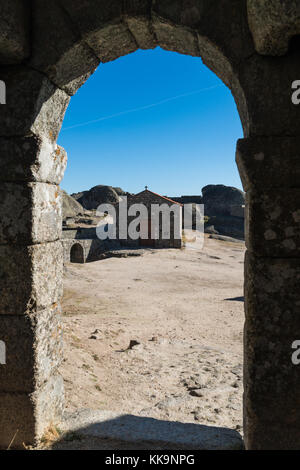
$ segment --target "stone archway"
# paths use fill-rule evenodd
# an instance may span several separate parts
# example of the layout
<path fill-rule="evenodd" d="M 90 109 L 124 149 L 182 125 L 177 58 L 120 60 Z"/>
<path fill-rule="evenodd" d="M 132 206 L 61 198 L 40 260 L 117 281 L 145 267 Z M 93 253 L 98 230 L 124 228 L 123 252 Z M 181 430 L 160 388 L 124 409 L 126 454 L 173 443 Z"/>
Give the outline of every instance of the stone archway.
<path fill-rule="evenodd" d="M 59 320 L 59 302 L 62 292 L 62 247 L 60 241 L 61 214 L 59 186 L 66 164 L 66 153 L 55 144 L 69 99 L 101 62 L 112 60 L 141 48 L 146 49 L 159 45 L 166 49 L 201 57 L 205 64 L 215 72 L 233 92 L 246 137 L 237 144 L 237 161 L 247 198 L 247 250 L 245 270 L 245 375 L 244 414 L 245 440 L 247 449 L 300 448 L 299 371 L 291 362 L 291 345 L 300 333 L 298 280 L 300 275 L 299 238 L 300 111 L 291 101 L 292 83 L 300 77 L 300 52 L 288 48 L 290 37 L 300 33 L 297 7 L 275 0 L 268 5 L 257 0 L 115 0 L 108 2 L 101 0 L 34 0 L 27 8 L 23 2 L 15 0 L 0 9 L 0 78 L 6 84 L 6 105 L 0 108 L 0 176 L 1 182 L 0 223 L 0 331 L 7 350 L 7 365 L 1 365 L 0 400 L 0 446 L 7 447 L 13 437 L 15 447 L 38 440 L 49 425 L 60 420 L 63 407 L 63 384 L 56 371 L 61 361 L 61 328 Z"/>
<path fill-rule="evenodd" d="M 80 243 L 77 243 L 73 244 L 70 250 L 70 262 L 73 263 L 84 263 L 85 261 L 84 249 L 82 245 Z"/>

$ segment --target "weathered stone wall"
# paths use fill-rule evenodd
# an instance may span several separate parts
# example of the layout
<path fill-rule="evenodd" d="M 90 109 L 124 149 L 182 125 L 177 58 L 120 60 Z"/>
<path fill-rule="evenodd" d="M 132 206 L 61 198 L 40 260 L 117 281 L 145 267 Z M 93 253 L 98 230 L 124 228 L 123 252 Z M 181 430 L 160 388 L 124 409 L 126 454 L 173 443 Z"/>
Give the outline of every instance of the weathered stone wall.
<path fill-rule="evenodd" d="M 298 412 L 299 408 L 298 390 L 300 385 L 300 370 L 291 360 L 293 341 L 299 338 L 300 331 L 299 316 L 299 268 L 300 264 L 299 251 L 299 206 L 298 201 L 299 181 L 294 181 L 299 170 L 299 137 L 275 137 L 256 137 L 238 141 L 237 150 L 237 160 L 244 187 L 247 192 L 246 209 L 246 240 L 247 252 L 245 270 L 245 311 L 246 315 L 244 345 L 245 350 L 244 381 L 245 390 L 244 399 L 245 438 L 248 447 L 260 449 L 298 449 L 300 445 L 299 422 Z"/>
<path fill-rule="evenodd" d="M 72 262 L 71 261 L 71 251 L 72 247 L 76 244 L 80 244 L 83 250 L 83 258 L 84 262 L 86 262 L 88 255 L 92 242 L 92 240 L 84 240 L 68 239 L 64 239 L 63 241 L 62 239 L 63 254 L 64 260 L 64 264 Z"/>
<path fill-rule="evenodd" d="M 238 142 L 237 160 L 247 197 L 246 209 L 247 231 L 247 252 L 245 292 L 246 319 L 245 330 L 245 393 L 244 406 L 245 442 L 248 449 L 300 448 L 299 370 L 291 361 L 291 342 L 300 335 L 299 314 L 299 172 L 300 108 L 291 102 L 292 83 L 300 78 L 300 60 L 297 40 L 289 41 L 299 33 L 299 5 L 297 1 L 223 0 L 151 0 L 114 0 L 110 2 L 102 0 L 34 0 L 30 2 L 0 0 L 0 79 L 6 83 L 6 105 L 0 105 L 0 175 L 2 195 L 0 202 L 0 333 L 7 343 L 7 365 L 0 365 L 0 446 L 6 447 L 15 435 L 13 447 L 36 442 L 50 424 L 60 419 L 63 406 L 63 385 L 57 371 L 61 358 L 61 329 L 59 325 L 59 302 L 62 290 L 62 246 L 59 240 L 61 223 L 59 185 L 65 166 L 65 154 L 55 144 L 70 97 L 86 80 L 100 63 L 112 60 L 141 48 L 162 47 L 169 50 L 201 57 L 203 61 L 233 92 L 246 137 Z"/>
<path fill-rule="evenodd" d="M 62 237 L 63 235 L 63 239 L 88 239 L 93 240 L 98 239 L 97 235 L 97 231 L 96 227 L 78 227 L 76 228 L 65 228 L 64 227 Z"/>
<path fill-rule="evenodd" d="M 61 215 L 60 192 L 58 186 L 63 174 L 66 160 L 65 153 L 54 144 L 40 138 L 26 137 L 2 139 L 1 154 L 1 165 L 6 159 L 9 163 L 1 173 L 0 200 L 1 225 L 0 234 L 0 289 L 1 293 L 0 310 L 0 335 L 6 346 L 6 364 L 1 365 L 0 400 L 0 444 L 6 448 L 15 435 L 14 446 L 18 447 L 25 443 L 32 443 L 42 435 L 46 427 L 61 420 L 61 414 L 63 410 L 63 381 L 57 372 L 62 359 L 62 332 L 59 303 L 62 293 L 62 246 L 59 240 L 61 235 Z"/>
<path fill-rule="evenodd" d="M 101 258 L 101 256 L 108 248 L 107 244 L 103 241 L 98 239 L 90 239 L 78 237 L 72 238 L 66 238 L 61 241 L 63 248 L 63 255 L 64 263 L 70 263 L 70 257 L 72 246 L 76 244 L 81 244 L 83 251 L 83 256 L 84 262 L 95 261 Z"/>

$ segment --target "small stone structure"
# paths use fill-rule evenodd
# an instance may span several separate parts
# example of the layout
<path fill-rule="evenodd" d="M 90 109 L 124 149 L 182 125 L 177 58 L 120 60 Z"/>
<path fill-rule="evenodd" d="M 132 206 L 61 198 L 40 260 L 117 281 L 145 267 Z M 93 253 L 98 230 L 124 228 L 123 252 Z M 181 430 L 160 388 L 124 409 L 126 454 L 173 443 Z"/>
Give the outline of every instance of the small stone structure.
<path fill-rule="evenodd" d="M 83 263 L 85 262 L 85 258 L 84 247 L 79 243 L 77 242 L 72 244 L 70 252 L 70 262 L 75 263 Z"/>
<path fill-rule="evenodd" d="M 129 212 L 131 207 L 136 204 L 143 204 L 147 210 L 147 218 L 141 219 L 140 228 L 140 233 L 145 233 L 145 236 L 141 235 L 137 240 L 133 240 L 129 237 L 126 239 L 120 239 L 120 244 L 133 247 L 142 246 L 142 247 L 163 248 L 182 248 L 182 205 L 177 202 L 153 192 L 146 187 L 144 191 L 127 198 L 128 210 Z M 168 217 L 170 225 L 170 236 L 166 238 L 166 234 L 163 231 L 163 217 L 159 216 L 156 224 L 154 219 L 151 215 L 151 210 L 154 204 L 163 208 L 163 206 L 168 207 L 169 215 Z M 128 229 L 130 224 L 137 216 L 128 216 L 127 219 Z M 117 211 L 117 235 L 119 232 L 119 210 Z M 172 206 L 174 205 L 179 215 L 177 218 L 172 210 Z M 121 206 L 117 205 L 118 210 Z M 152 236 L 155 231 L 156 235 Z"/>
<path fill-rule="evenodd" d="M 119 249 L 122 247 L 135 248 L 141 247 L 164 248 L 181 248 L 182 244 L 182 230 L 179 226 L 180 238 L 175 238 L 176 231 L 174 221 L 175 221 L 174 214 L 170 211 L 170 231 L 171 235 L 169 239 L 163 239 L 162 226 L 160 222 L 158 238 L 151 240 L 151 225 L 150 221 L 146 220 L 149 231 L 147 239 L 132 240 L 128 238 L 120 240 L 102 240 L 97 237 L 97 226 L 88 227 L 81 225 L 77 227 L 74 219 L 66 220 L 63 227 L 62 236 L 62 242 L 64 258 L 64 263 L 73 262 L 82 263 L 102 259 L 104 252 Z M 167 204 L 168 208 L 174 204 L 180 208 L 180 215 L 182 211 L 181 205 L 176 202 L 147 190 L 133 196 L 128 199 L 128 209 L 132 204 L 143 203 L 146 207 L 151 215 L 151 204 Z M 135 218 L 128 216 L 128 225 Z M 115 204 L 118 213 L 119 204 Z M 116 222 L 118 234 L 118 217 Z M 181 216 L 178 224 L 181 224 Z"/>
<path fill-rule="evenodd" d="M 63 248 L 63 255 L 64 263 L 75 262 L 86 263 L 84 262 L 95 261 L 101 259 L 104 252 L 120 248 L 119 242 L 112 240 L 107 240 L 103 241 L 97 238 L 96 226 L 92 227 L 78 227 L 68 228 L 64 227 L 61 241 Z M 76 252 L 74 247 L 77 247 Z"/>
<path fill-rule="evenodd" d="M 93 240 L 87 240 L 67 239 L 63 239 L 62 242 L 64 258 L 64 263 L 75 262 L 85 263 L 88 259 L 90 250 Z M 83 255 L 77 256 L 73 256 L 77 253 L 79 253 L 79 249 L 78 248 L 76 253 L 74 253 L 74 248 L 72 248 L 76 246 L 76 247 L 80 246 L 81 248 L 81 254 Z"/>
<path fill-rule="evenodd" d="M 6 364 L 0 364 L 0 447 L 6 448 L 14 437 L 12 446 L 18 448 L 38 441 L 50 425 L 61 422 L 64 406 L 63 380 L 58 371 L 62 358 L 60 300 L 62 295 L 63 249 L 61 242 L 61 200 L 59 187 L 66 165 L 66 153 L 56 142 L 70 98 L 102 62 L 110 61 L 139 49 L 149 49 L 159 46 L 168 50 L 199 57 L 233 91 L 245 137 L 237 142 L 236 158 L 246 196 L 245 331 L 244 338 L 244 436 L 246 449 L 300 449 L 300 368 L 291 361 L 291 344 L 300 337 L 300 229 L 300 108 L 293 96 L 300 76 L 299 36 L 300 32 L 298 1 L 226 0 L 142 0 L 52 0 L 0 1 L 0 79 L 6 84 L 6 105 L 0 105 L 0 340 L 6 344 Z"/>

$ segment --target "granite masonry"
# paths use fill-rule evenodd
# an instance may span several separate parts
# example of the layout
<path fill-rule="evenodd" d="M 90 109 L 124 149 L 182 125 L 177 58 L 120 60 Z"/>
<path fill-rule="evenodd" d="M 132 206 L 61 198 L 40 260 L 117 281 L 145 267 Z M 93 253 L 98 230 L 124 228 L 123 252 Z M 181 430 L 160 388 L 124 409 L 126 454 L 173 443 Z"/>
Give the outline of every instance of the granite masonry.
<path fill-rule="evenodd" d="M 34 0 L 28 3 L 21 0 L 0 0 L 0 80 L 5 83 L 5 104 L 0 104 L 0 172 L 1 188 L 0 211 L 0 340 L 6 342 L 7 364 L 0 364 L 0 447 L 7 448 L 11 441 L 14 448 L 37 443 L 49 426 L 60 422 L 64 406 L 63 382 L 57 371 L 62 357 L 60 315 L 62 289 L 61 200 L 59 186 L 66 164 L 66 155 L 56 142 L 70 98 L 101 63 L 117 59 L 138 49 L 160 48 L 199 57 L 231 90 L 236 102 L 245 136 L 237 144 L 237 162 L 246 194 L 247 253 L 245 271 L 244 414 L 245 445 L 247 449 L 300 449 L 300 366 L 293 365 L 291 358 L 293 341 L 300 338 L 300 229 L 300 113 L 295 88 L 300 77 L 300 53 L 299 48 L 300 18 L 298 1 L 226 0 L 111 0 Z"/>

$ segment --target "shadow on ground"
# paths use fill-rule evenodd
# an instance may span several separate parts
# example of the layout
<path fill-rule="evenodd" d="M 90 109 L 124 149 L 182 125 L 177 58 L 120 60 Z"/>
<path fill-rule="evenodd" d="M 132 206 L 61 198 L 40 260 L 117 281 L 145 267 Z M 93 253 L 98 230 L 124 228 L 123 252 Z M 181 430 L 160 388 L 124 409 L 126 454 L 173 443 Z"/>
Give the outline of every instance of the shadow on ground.
<path fill-rule="evenodd" d="M 240 296 L 242 297 L 237 297 L 224 299 L 224 300 L 229 301 L 237 301 L 244 302 L 244 296 Z"/>
<path fill-rule="evenodd" d="M 243 441 L 241 436 L 236 430 L 220 427 L 208 426 L 199 424 L 164 421 L 152 418 L 129 415 L 121 415 L 110 411 L 80 410 L 74 413 L 66 415 L 62 428 L 63 433 L 58 441 L 51 445 L 51 449 L 91 449 L 118 450 L 122 449 L 135 450 L 161 450 L 165 449 L 182 450 L 219 450 L 226 449 L 239 450 L 243 448 Z"/>

